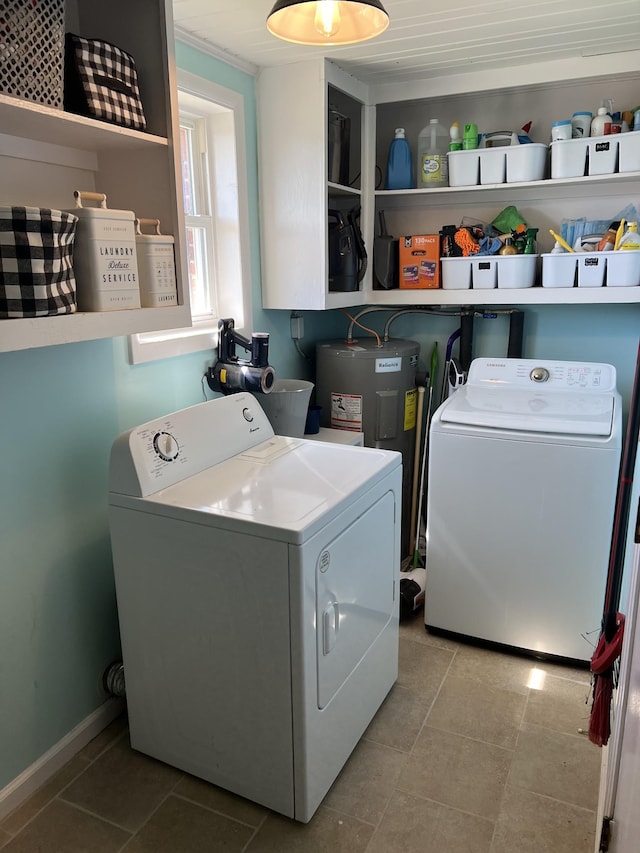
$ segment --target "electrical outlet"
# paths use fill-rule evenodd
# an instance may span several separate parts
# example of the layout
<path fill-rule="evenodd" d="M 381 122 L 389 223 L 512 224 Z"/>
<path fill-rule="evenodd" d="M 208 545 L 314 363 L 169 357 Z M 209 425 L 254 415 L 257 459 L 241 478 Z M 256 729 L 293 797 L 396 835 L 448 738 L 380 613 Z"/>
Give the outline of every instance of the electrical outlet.
<path fill-rule="evenodd" d="M 302 316 L 292 315 L 290 319 L 291 327 L 291 338 L 294 340 L 301 340 L 304 336 L 304 319 Z"/>

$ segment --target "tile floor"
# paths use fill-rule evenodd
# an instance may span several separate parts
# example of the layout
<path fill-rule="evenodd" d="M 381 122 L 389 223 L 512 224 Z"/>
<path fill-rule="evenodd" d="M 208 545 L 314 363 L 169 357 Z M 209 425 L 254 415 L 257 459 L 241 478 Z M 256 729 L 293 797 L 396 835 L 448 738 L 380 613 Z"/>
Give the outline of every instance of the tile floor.
<path fill-rule="evenodd" d="M 483 650 L 428 635 L 419 617 L 401 626 L 399 679 L 309 825 L 301 825 L 130 750 L 124 716 L 86 746 L 48 784 L 0 823 L 0 847 L 3 853 L 211 853 L 222 850 L 252 853 L 364 853 L 593 853 L 600 753 L 578 729 L 588 727 L 589 672 Z M 533 668 L 541 672 L 541 690 L 527 687 Z"/>

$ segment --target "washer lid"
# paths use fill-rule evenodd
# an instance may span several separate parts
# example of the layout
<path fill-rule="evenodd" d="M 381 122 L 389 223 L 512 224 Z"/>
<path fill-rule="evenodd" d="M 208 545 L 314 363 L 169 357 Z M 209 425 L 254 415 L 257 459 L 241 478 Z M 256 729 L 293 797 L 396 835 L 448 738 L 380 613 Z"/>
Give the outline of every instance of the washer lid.
<path fill-rule="evenodd" d="M 614 395 L 610 393 L 564 393 L 560 391 L 545 391 L 541 389 L 506 389 L 498 387 L 481 387 L 466 385 L 455 391 L 443 406 L 439 417 L 443 423 L 459 424 L 515 431 L 538 432 L 573 435 L 608 436 L 612 433 L 614 405 Z"/>

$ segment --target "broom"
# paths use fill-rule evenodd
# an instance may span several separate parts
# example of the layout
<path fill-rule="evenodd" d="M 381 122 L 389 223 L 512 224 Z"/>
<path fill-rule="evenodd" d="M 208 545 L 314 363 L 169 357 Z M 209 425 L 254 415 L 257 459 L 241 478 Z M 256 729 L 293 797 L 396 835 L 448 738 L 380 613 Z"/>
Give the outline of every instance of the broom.
<path fill-rule="evenodd" d="M 640 426 L 640 347 L 639 343 L 622 463 L 619 476 L 602 623 L 601 634 L 592 658 L 590 667 L 593 674 L 593 701 L 589 723 L 589 740 L 597 746 L 607 745 L 610 734 L 610 712 L 615 673 L 615 665 L 622 650 L 625 616 L 617 611 L 621 589 L 633 477 Z"/>

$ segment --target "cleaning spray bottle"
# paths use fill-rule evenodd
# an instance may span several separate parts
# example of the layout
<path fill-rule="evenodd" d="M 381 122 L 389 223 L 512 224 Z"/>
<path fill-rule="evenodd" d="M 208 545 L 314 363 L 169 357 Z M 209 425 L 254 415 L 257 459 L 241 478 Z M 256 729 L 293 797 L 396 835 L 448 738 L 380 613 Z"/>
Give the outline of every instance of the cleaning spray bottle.
<path fill-rule="evenodd" d="M 391 190 L 408 189 L 413 188 L 412 159 L 410 147 L 405 135 L 405 128 L 395 128 L 395 137 L 390 144 L 388 155 L 385 189 Z"/>
<path fill-rule="evenodd" d="M 528 228 L 526 231 L 525 244 L 523 254 L 536 254 L 536 241 L 538 230 L 537 228 Z"/>
<path fill-rule="evenodd" d="M 449 142 L 449 132 L 439 123 L 438 119 L 431 119 L 428 125 L 423 128 L 418 137 L 417 166 L 417 188 L 423 188 L 448 187 L 448 168 L 447 153 Z"/>

